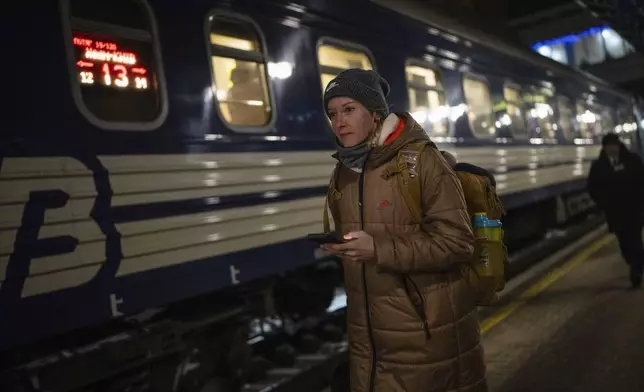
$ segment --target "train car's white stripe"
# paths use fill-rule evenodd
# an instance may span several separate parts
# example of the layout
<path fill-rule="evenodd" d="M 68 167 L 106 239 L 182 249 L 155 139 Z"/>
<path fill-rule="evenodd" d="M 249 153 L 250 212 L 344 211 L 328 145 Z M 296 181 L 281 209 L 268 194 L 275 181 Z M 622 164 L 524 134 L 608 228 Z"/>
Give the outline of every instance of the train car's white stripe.
<path fill-rule="evenodd" d="M 126 173 L 188 171 L 223 169 L 236 169 L 254 167 L 259 168 L 281 166 L 322 165 L 331 165 L 336 162 L 332 157 L 333 151 L 279 151 L 274 152 L 215 153 L 199 154 L 138 155 L 101 156 L 100 160 L 111 173 Z"/>
<path fill-rule="evenodd" d="M 132 236 L 163 231 L 200 226 L 225 225 L 237 221 L 248 220 L 252 226 L 260 218 L 271 219 L 264 223 L 278 225 L 284 222 L 285 214 L 315 211 L 318 215 L 316 219 L 321 219 L 324 202 L 324 196 L 255 206 L 236 208 L 156 219 L 132 222 L 118 223 L 119 232 L 124 236 Z"/>
<path fill-rule="evenodd" d="M 317 208 L 313 210 L 298 211 L 282 214 L 279 223 L 269 223 L 278 221 L 267 217 L 222 225 L 216 225 L 183 229 L 176 232 L 169 232 L 162 234 L 154 234 L 143 236 L 137 240 L 129 239 L 123 240 L 123 251 L 126 256 L 116 276 L 123 276 L 159 267 L 179 264 L 207 257 L 212 257 L 234 252 L 278 243 L 302 237 L 311 232 L 322 232 L 322 223 L 320 217 L 323 209 Z"/>
<path fill-rule="evenodd" d="M 187 247 L 202 243 L 222 241 L 276 231 L 289 230 L 292 226 L 317 224 L 321 227 L 321 219 L 324 202 L 323 196 L 265 205 L 235 208 L 223 210 L 117 224 L 117 229 L 122 236 L 121 240 L 122 252 L 125 259 L 133 257 Z M 57 271 L 86 265 L 101 264 L 105 261 L 105 237 L 93 220 L 47 225 L 40 228 L 39 239 L 53 238 L 66 235 L 72 236 L 80 242 L 73 253 L 42 257 L 33 259 L 30 264 L 30 274 L 35 275 L 53 273 Z M 4 241 L 0 258 L 0 280 L 4 279 L 8 260 L 13 244 Z M 255 243 L 250 240 L 244 245 L 248 248 L 265 245 L 263 242 Z M 301 235 L 286 238 L 291 239 L 301 237 Z M 3 233 L 10 237 L 9 230 Z"/>
<path fill-rule="evenodd" d="M 588 163 L 550 167 L 537 170 L 530 170 L 519 172 L 500 173 L 496 175 L 498 191 L 501 195 L 550 185 L 587 176 L 590 164 Z M 46 210 L 45 223 L 40 230 L 42 238 L 54 237 L 54 232 L 65 233 L 71 232 L 66 226 L 74 226 L 74 232 L 78 232 L 82 240 L 91 240 L 100 234 L 100 231 L 93 221 L 88 219 L 93 203 L 92 199 L 82 199 L 80 200 L 70 200 L 63 208 Z M 4 213 L 0 233 L 0 256 L 9 253 L 13 250 L 13 241 L 16 237 L 17 231 L 20 224 L 22 211 L 24 206 L 19 204 L 1 206 L 0 210 Z M 143 203 L 151 201 L 142 195 L 129 197 L 130 201 Z M 325 186 L 327 179 L 317 181 L 313 180 L 306 183 L 310 186 Z M 266 193 L 266 204 L 260 205 L 256 208 L 271 208 L 269 204 L 273 193 Z M 211 193 L 200 193 L 204 197 L 213 197 L 212 204 L 217 203 L 216 197 Z M 253 207 L 245 207 L 243 211 L 254 211 Z M 156 194 L 162 197 L 162 200 L 167 201 L 167 196 Z M 196 191 L 190 196 L 196 196 L 200 191 Z M 153 219 L 149 222 L 155 222 L 160 221 Z M 222 216 L 227 213 L 219 212 Z M 237 211 L 235 208 L 229 211 Z"/>
<path fill-rule="evenodd" d="M 149 195 L 158 201 L 168 201 L 174 197 L 200 194 L 215 197 L 243 194 L 285 190 L 315 186 L 323 186 L 327 184 L 333 169 L 333 165 L 303 165 L 297 166 L 266 168 L 239 169 L 189 173 L 137 174 L 121 175 L 117 174 L 111 175 L 111 184 L 114 195 L 112 205 L 117 206 L 144 202 L 149 202 Z"/>
<path fill-rule="evenodd" d="M 95 202 L 93 198 L 85 198 L 81 199 L 70 199 L 65 206 L 65 208 L 49 209 L 45 210 L 44 224 L 58 223 L 85 219 L 87 216 L 86 211 L 90 211 Z M 25 205 L 21 203 L 0 205 L 0 230 L 13 228 L 16 229 L 20 226 Z M 3 246 L 0 243 L 0 248 Z"/>
<path fill-rule="evenodd" d="M 266 192 L 267 201 L 279 191 L 300 188 L 326 186 L 333 165 L 329 151 L 319 152 L 294 152 L 227 154 L 110 156 L 101 158 L 110 174 L 110 179 L 114 193 L 110 205 L 117 206 L 233 195 L 237 194 Z M 37 190 L 60 189 L 69 194 L 71 199 L 68 203 L 84 211 L 96 195 L 96 191 L 92 173 L 77 161 L 66 157 L 54 158 L 6 158 L 0 173 L 0 227 L 14 227 L 20 222 L 23 207 L 31 192 Z M 464 148 L 448 146 L 440 147 L 455 153 L 460 160 L 492 169 L 501 169 L 519 165 L 532 165 L 574 161 L 590 156 L 595 156 L 600 146 L 522 147 L 498 148 L 491 154 L 489 148 Z M 46 210 L 48 223 L 66 220 L 55 210 Z M 514 191 L 511 184 L 507 184 L 507 192 Z"/>
<path fill-rule="evenodd" d="M 333 167 L 333 161 L 328 152 L 299 152 L 232 154 L 110 156 L 101 158 L 110 175 L 113 194 L 112 206 L 177 200 L 191 198 L 286 190 L 301 187 L 320 186 L 326 183 Z M 72 199 L 91 198 L 97 195 L 91 172 L 74 160 L 66 158 L 10 158 L 3 166 L 0 176 L 0 204 L 25 203 L 32 190 L 60 189 L 69 194 Z M 450 148 L 444 148 L 453 152 L 459 160 L 492 169 L 507 167 L 572 161 L 595 155 L 599 146 L 579 147 L 566 146 L 546 148 L 518 147 L 497 149 L 493 155 L 487 148 Z M 5 185 L 4 181 L 11 181 L 11 186 Z"/>
<path fill-rule="evenodd" d="M 100 269 L 101 264 L 96 265 L 91 265 L 78 268 L 59 271 L 53 274 L 31 276 L 25 279 L 22 294 L 23 298 L 56 291 L 68 288 L 76 287 L 89 282 L 96 276 Z"/>
<path fill-rule="evenodd" d="M 109 172 L 113 190 L 112 207 L 197 198 L 214 198 L 239 194 L 265 192 L 265 204 L 117 224 L 124 256 L 117 274 L 123 276 L 163 267 L 300 238 L 308 232 L 321 230 L 323 197 L 313 197 L 286 202 L 272 203 L 272 198 L 282 190 L 327 186 L 334 160 L 328 159 L 330 152 L 275 153 L 100 157 Z M 63 207 L 45 210 L 44 224 L 39 231 L 39 239 L 70 235 L 80 242 L 73 253 L 32 259 L 23 292 L 24 297 L 81 285 L 92 279 L 105 261 L 105 236 L 90 216 L 97 194 L 92 173 L 73 158 L 6 158 L 0 173 L 0 281 L 4 279 L 8 262 L 21 221 L 25 203 L 32 191 L 61 189 L 71 197 Z M 490 149 L 440 147 L 456 154 L 460 160 L 501 171 L 505 167 L 540 163 L 575 162 L 545 168 L 496 174 L 500 194 L 505 194 L 532 189 L 585 177 L 590 165 L 579 160 L 596 154 L 598 146 L 541 148 L 523 147 L 501 148 L 490 154 Z M 215 185 L 204 185 L 205 180 L 215 180 Z"/>
<path fill-rule="evenodd" d="M 255 185 L 249 185 L 198 189 L 173 191 L 169 192 L 161 191 L 149 193 L 121 195 L 116 195 L 112 197 L 112 206 L 116 207 L 123 206 L 167 202 L 197 199 L 211 199 L 206 201 L 210 203 L 217 203 L 219 197 L 231 196 L 247 194 L 261 193 L 263 198 L 269 203 L 282 192 L 297 189 L 327 186 L 329 182 L 329 178 L 318 178 L 295 181 L 285 182 L 279 184 L 271 183 L 267 183 Z"/>
<path fill-rule="evenodd" d="M 188 154 L 142 155 L 121 155 L 99 156 L 100 161 L 111 174 L 184 172 L 253 168 L 281 167 L 309 165 L 318 166 L 327 166 L 336 163 L 331 156 L 333 151 L 268 152 Z M 475 164 L 488 163 L 493 167 L 505 158 L 520 163 L 527 163 L 531 161 L 529 157 L 537 157 L 543 161 L 571 159 L 577 157 L 595 157 L 602 147 L 597 145 L 586 146 L 520 147 L 504 147 L 500 145 L 493 147 L 460 147 L 449 144 L 437 146 L 441 149 L 452 152 L 461 160 Z M 21 178 L 37 178 L 87 176 L 92 174 L 79 161 L 65 157 L 37 157 L 35 158 L 9 158 L 4 162 L 0 174 L 0 181 Z"/>
<path fill-rule="evenodd" d="M 62 157 L 32 157 L 16 158 L 8 157 L 3 161 L 0 173 L 0 181 L 21 178 L 36 178 L 59 177 L 66 177 L 82 175 L 91 175 L 91 172 L 78 160 L 64 156 Z"/>
<path fill-rule="evenodd" d="M 539 170 L 530 170 L 526 172 L 510 173 L 506 175 L 510 178 L 506 181 L 499 181 L 497 178 L 497 188 L 500 195 L 523 191 L 526 191 L 573 180 L 586 178 L 590 168 L 590 164 L 586 163 L 560 167 L 556 167 Z"/>
<path fill-rule="evenodd" d="M 184 249 L 177 249 L 155 254 L 145 255 L 124 260 L 116 276 L 124 276 L 140 272 L 184 263 L 200 259 L 216 256 L 267 245 L 276 244 L 298 238 L 307 233 L 322 231 L 321 221 L 312 223 L 306 223 L 280 230 L 257 233 L 246 236 L 233 238 L 223 241 L 204 243 Z M 266 261 L 271 262 L 268 256 Z"/>

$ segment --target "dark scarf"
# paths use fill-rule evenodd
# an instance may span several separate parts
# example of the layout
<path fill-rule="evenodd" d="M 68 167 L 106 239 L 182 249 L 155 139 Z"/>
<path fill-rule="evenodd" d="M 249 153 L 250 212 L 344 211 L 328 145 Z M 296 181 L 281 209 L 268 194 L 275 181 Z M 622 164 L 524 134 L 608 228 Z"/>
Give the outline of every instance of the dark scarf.
<path fill-rule="evenodd" d="M 350 169 L 361 173 L 371 148 L 368 138 L 366 140 L 355 146 L 351 147 L 343 147 L 336 138 L 336 147 L 339 161 L 345 166 Z"/>

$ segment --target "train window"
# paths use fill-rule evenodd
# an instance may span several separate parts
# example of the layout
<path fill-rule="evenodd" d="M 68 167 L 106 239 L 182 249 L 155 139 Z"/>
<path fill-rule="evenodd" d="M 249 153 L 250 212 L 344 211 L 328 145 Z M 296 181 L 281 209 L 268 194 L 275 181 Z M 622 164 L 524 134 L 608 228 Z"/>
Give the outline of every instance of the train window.
<path fill-rule="evenodd" d="M 331 42 L 326 42 L 318 46 L 318 60 L 320 68 L 321 83 L 323 91 L 331 80 L 341 72 L 346 69 L 353 68 L 359 68 L 367 70 L 372 70 L 373 66 L 366 50 L 353 45 L 349 45 Z"/>
<path fill-rule="evenodd" d="M 65 0 L 60 3 L 64 22 L 73 95 L 79 109 L 91 123 L 104 129 L 127 130 L 149 130 L 157 127 L 164 121 L 167 111 L 167 100 L 154 19 L 148 4 L 143 0 L 120 0 L 88 3 L 82 0 Z"/>
<path fill-rule="evenodd" d="M 437 71 L 421 64 L 414 62 L 409 62 L 406 67 L 406 74 L 409 99 L 409 110 L 413 117 L 422 125 L 429 123 L 432 134 L 446 134 L 448 127 L 448 122 L 449 108 L 446 104 L 445 95 L 441 81 Z"/>
<path fill-rule="evenodd" d="M 507 86 L 504 89 L 504 100 L 507 102 L 506 111 L 512 122 L 511 126 L 512 132 L 517 136 L 526 136 L 527 134 L 524 116 L 522 108 L 523 104 L 520 91 L 518 88 Z"/>
<path fill-rule="evenodd" d="M 493 108 L 488 85 L 485 81 L 469 76 L 463 76 L 463 87 L 468 107 L 468 114 L 470 126 L 475 136 L 480 137 L 490 137 L 494 136 L 496 131 L 494 117 Z"/>
<path fill-rule="evenodd" d="M 584 100 L 578 100 L 576 104 L 577 120 L 579 127 L 580 136 L 583 138 L 590 138 L 590 124 L 594 123 L 595 117 L 591 112 L 587 110 L 583 101 Z"/>
<path fill-rule="evenodd" d="M 239 131 L 257 131 L 259 127 L 265 129 L 273 119 L 266 67 L 263 42 L 260 38 L 259 30 L 252 21 L 235 16 L 223 15 L 210 15 L 209 47 L 214 85 L 213 90 L 221 115 L 230 126 Z"/>
<path fill-rule="evenodd" d="M 574 139 L 574 129 L 573 122 L 574 116 L 569 97 L 559 96 L 558 99 L 559 121 L 560 126 L 565 139 L 570 140 Z"/>
<path fill-rule="evenodd" d="M 552 139 L 555 138 L 555 131 L 553 125 L 553 111 L 548 102 L 548 97 L 534 88 L 532 94 L 526 95 L 526 101 L 530 102 L 532 107 L 529 113 L 529 117 L 534 121 L 536 121 L 536 125 L 535 129 L 539 137 Z"/>

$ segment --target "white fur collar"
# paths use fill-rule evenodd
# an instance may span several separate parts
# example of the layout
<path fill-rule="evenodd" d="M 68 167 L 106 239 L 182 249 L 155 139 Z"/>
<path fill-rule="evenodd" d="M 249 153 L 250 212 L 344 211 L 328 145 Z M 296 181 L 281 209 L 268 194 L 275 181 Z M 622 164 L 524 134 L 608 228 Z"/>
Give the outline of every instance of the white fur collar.
<path fill-rule="evenodd" d="M 397 126 L 400 120 L 396 114 L 392 113 L 387 116 L 387 117 L 383 123 L 381 131 L 376 145 L 380 146 L 384 145 L 385 142 L 389 136 L 393 133 Z"/>

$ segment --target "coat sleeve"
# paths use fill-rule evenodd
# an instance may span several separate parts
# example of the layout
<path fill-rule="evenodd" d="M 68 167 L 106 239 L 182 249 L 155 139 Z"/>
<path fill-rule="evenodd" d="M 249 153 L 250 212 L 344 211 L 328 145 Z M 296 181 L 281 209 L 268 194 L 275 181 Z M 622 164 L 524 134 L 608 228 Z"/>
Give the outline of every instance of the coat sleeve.
<path fill-rule="evenodd" d="M 438 154 L 437 149 L 428 147 L 424 150 L 420 160 L 420 174 L 422 201 L 424 216 L 422 224 L 422 231 L 407 234 L 381 233 L 374 234 L 375 261 L 379 269 L 383 271 L 411 274 L 416 273 L 439 272 L 451 270 L 458 264 L 468 262 L 474 251 L 474 237 L 471 227 L 462 188 L 454 172 Z"/>

